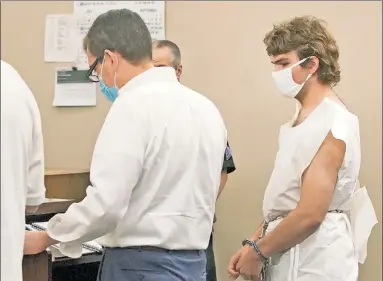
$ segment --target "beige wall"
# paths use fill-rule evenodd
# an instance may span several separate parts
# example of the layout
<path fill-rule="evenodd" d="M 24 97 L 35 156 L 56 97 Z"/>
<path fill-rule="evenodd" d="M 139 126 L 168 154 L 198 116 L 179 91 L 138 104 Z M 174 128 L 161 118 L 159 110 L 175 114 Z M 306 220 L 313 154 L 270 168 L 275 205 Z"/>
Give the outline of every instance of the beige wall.
<path fill-rule="evenodd" d="M 217 2 L 168 2 L 166 14 L 167 38 L 178 42 L 183 54 L 184 72 L 183 83 L 205 94 L 217 104 L 225 118 L 238 171 L 230 176 L 228 186 L 218 204 L 217 210 L 219 218 L 215 235 L 215 245 L 220 281 L 227 281 L 226 266 L 230 256 L 240 245 L 241 240 L 250 234 L 261 220 L 261 206 L 263 193 L 269 177 L 276 151 L 276 139 L 279 126 L 290 117 L 294 108 L 293 103 L 277 95 L 270 75 L 271 67 L 262 42 L 263 36 L 275 23 L 295 15 L 311 14 L 325 19 L 339 44 L 341 56 L 342 80 L 337 90 L 352 111 L 360 117 L 363 159 L 360 177 L 362 182 L 366 184 L 381 222 L 382 142 L 382 66 L 382 14 L 380 2 L 241 2 L 237 1 Z M 88 168 L 95 139 L 108 109 L 108 102 L 99 95 L 97 108 L 53 108 L 52 104 L 54 68 L 57 64 L 47 64 L 43 62 L 44 15 L 55 13 L 68 13 L 72 11 L 72 2 L 41 1 L 37 2 L 1 2 L 1 57 L 16 67 L 31 87 L 39 104 L 43 120 L 47 168 L 76 169 Z M 361 267 L 361 281 L 382 281 L 381 269 L 382 261 L 381 225 L 374 229 L 369 245 L 369 256 L 365 265 Z"/>

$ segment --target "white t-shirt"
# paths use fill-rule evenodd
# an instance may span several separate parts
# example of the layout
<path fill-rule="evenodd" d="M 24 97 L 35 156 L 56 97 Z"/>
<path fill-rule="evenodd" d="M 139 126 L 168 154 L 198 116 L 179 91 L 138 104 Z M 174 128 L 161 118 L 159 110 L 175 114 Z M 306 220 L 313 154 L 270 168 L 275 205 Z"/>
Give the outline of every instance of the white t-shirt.
<path fill-rule="evenodd" d="M 25 206 L 37 206 L 41 204 L 45 197 L 43 143 L 40 114 L 39 110 L 33 95 L 26 84 L 14 68 L 1 60 L 1 281 L 22 281 L 22 265 L 25 223 Z"/>
<path fill-rule="evenodd" d="M 92 185 L 88 187 L 86 198 L 79 203 L 71 205 L 65 214 L 58 214 L 48 222 L 48 232 L 51 237 L 61 242 L 60 248 L 63 254 L 73 257 L 81 255 L 81 243 L 101 237 L 98 242 L 107 247 L 122 247 L 150 245 L 173 250 L 201 250 L 207 248 L 211 232 L 216 199 L 218 194 L 221 173 L 227 141 L 227 132 L 222 118 L 216 106 L 204 96 L 180 84 L 173 69 L 169 67 L 161 67 L 148 70 L 134 78 L 119 90 L 119 95 L 110 110 L 96 142 L 90 170 L 90 178 Z"/>

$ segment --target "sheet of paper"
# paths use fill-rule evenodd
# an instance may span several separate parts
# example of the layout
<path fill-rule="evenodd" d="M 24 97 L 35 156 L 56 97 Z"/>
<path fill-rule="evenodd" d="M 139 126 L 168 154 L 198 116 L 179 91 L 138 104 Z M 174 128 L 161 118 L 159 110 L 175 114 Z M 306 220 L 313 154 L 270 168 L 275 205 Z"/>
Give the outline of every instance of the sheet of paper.
<path fill-rule="evenodd" d="M 68 257 L 61 253 L 59 249 L 59 245 L 57 244 L 55 245 L 49 246 L 49 248 L 48 248 L 51 253 L 52 259 L 52 261 L 55 261 L 57 259 L 68 258 Z M 96 252 L 89 249 L 83 247 L 82 250 L 82 255 L 96 254 L 94 253 Z"/>
<path fill-rule="evenodd" d="M 102 253 L 103 250 L 101 245 L 95 241 L 88 241 L 90 242 L 83 243 L 82 254 L 82 255 L 98 253 Z M 39 231 L 46 230 L 48 225 L 48 222 L 36 222 L 38 223 L 26 224 L 25 226 L 27 230 L 34 231 Z M 47 250 L 49 249 L 52 253 L 53 260 L 56 258 L 65 257 L 59 250 L 59 246 L 60 245 L 56 244 L 55 245 L 51 245 Z"/>
<path fill-rule="evenodd" d="M 34 223 L 34 225 L 36 225 L 40 227 L 42 229 L 46 230 L 48 225 L 48 222 L 37 222 L 39 223 Z"/>
<path fill-rule="evenodd" d="M 77 40 L 76 19 L 73 15 L 64 15 L 47 15 L 45 25 L 45 51 L 44 56 L 45 62 L 74 62 L 77 54 L 76 44 Z"/>
<path fill-rule="evenodd" d="M 78 16 L 80 15 L 76 16 L 76 27 L 77 31 L 76 34 L 77 38 L 76 43 L 76 52 L 75 61 L 74 59 L 75 65 L 79 68 L 85 68 L 83 69 L 89 68 L 89 66 L 87 56 L 83 48 L 83 39 L 86 35 L 94 20 L 94 18 L 88 15 L 89 16 Z"/>
<path fill-rule="evenodd" d="M 165 1 L 74 1 L 74 13 L 77 18 L 77 29 L 79 36 L 79 41 L 80 41 L 76 60 L 75 60 L 77 67 L 83 67 L 88 66 L 87 57 L 86 57 L 82 48 L 82 39 L 87 33 L 91 25 L 98 15 L 112 9 L 121 9 L 125 8 L 138 13 L 143 19 L 147 25 L 151 34 L 153 40 L 158 40 L 165 39 Z"/>
<path fill-rule="evenodd" d="M 101 245 L 95 241 L 91 241 L 84 243 L 84 244 L 93 248 L 98 251 L 102 251 L 103 250 Z"/>
<path fill-rule="evenodd" d="M 96 88 L 96 84 L 89 80 L 87 76 L 87 70 L 57 69 L 56 73 L 53 106 L 96 106 L 96 97 L 97 93 Z"/>

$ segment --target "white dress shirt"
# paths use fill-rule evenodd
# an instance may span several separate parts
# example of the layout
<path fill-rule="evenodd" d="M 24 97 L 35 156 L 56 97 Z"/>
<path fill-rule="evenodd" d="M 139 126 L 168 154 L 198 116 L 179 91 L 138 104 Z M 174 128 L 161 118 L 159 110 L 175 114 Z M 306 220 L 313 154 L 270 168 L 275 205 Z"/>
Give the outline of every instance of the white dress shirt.
<path fill-rule="evenodd" d="M 207 247 L 212 227 L 213 218 L 227 138 L 226 128 L 218 110 L 212 102 L 200 94 L 180 84 L 177 80 L 174 69 L 166 67 L 150 69 L 134 78 L 120 89 L 118 97 L 110 109 L 95 146 L 90 171 L 91 186 L 87 187 L 87 195 L 83 201 L 72 205 L 65 214 L 58 214 L 48 222 L 48 232 L 51 237 L 60 242 L 60 250 L 64 254 L 73 258 L 81 255 L 80 243 L 101 237 L 98 242 L 107 247 L 121 247 L 149 245 L 170 249 L 203 249 Z"/>
<path fill-rule="evenodd" d="M 22 281 L 22 265 L 25 223 L 25 206 L 39 206 L 45 198 L 43 142 L 40 114 L 37 104 L 29 88 L 14 68 L 1 60 L 1 281 Z"/>

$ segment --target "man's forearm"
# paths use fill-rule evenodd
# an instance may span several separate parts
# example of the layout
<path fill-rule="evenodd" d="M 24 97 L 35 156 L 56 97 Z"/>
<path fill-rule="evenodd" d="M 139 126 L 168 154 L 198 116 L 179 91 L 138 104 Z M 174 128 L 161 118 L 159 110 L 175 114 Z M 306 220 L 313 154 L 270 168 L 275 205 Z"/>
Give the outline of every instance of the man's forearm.
<path fill-rule="evenodd" d="M 227 181 L 228 177 L 227 173 L 226 171 L 222 171 L 221 173 L 220 184 L 217 198 L 219 198 L 219 197 L 223 190 Z"/>
<path fill-rule="evenodd" d="M 47 245 L 49 246 L 59 243 L 59 241 L 53 239 L 48 235 L 47 231 L 44 231 L 44 240 L 45 240 Z"/>
<path fill-rule="evenodd" d="M 267 235 L 258 241 L 257 244 L 260 250 L 264 256 L 269 257 L 273 255 L 284 251 L 300 243 L 316 231 L 320 225 L 321 222 L 309 216 L 297 209 L 291 211 L 287 217 L 283 219 L 275 229 L 267 234 Z"/>
<path fill-rule="evenodd" d="M 58 243 L 60 242 L 53 239 L 48 235 L 47 231 L 40 231 L 38 232 L 42 235 L 42 239 L 43 239 L 45 244 L 48 246 L 50 246 Z M 25 230 L 25 235 L 28 235 L 30 232 L 30 230 Z"/>
<path fill-rule="evenodd" d="M 264 221 L 262 221 L 262 222 L 258 227 L 255 233 L 252 235 L 251 240 L 256 240 L 260 237 L 262 233 L 262 229 L 264 224 Z"/>

